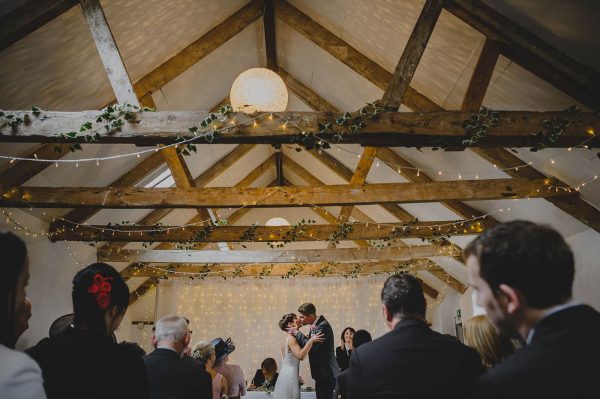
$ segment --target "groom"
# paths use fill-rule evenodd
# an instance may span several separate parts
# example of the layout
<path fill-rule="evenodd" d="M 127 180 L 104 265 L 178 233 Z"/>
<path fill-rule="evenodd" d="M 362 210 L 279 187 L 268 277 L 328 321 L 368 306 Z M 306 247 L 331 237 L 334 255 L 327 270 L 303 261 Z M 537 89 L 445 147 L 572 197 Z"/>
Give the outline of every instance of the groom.
<path fill-rule="evenodd" d="M 299 316 L 299 321 L 304 325 L 310 325 L 310 331 L 307 338 L 302 332 L 297 331 L 295 336 L 299 344 L 303 347 L 311 336 L 322 332 L 324 341 L 320 342 L 315 342 L 309 352 L 309 360 L 312 378 L 315 380 L 316 387 L 315 387 L 317 399 L 331 399 L 335 386 L 336 376 L 340 372 L 334 354 L 334 338 L 333 331 L 329 323 L 322 315 L 317 318 L 316 313 L 316 307 L 311 303 L 304 303 L 298 308 Z"/>

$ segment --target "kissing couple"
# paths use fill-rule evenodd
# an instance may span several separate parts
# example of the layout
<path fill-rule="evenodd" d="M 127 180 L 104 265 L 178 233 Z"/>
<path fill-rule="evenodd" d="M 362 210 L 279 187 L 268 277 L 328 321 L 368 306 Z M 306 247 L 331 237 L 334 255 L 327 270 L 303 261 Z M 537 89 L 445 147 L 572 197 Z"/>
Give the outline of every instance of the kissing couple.
<path fill-rule="evenodd" d="M 273 397 L 273 399 L 300 399 L 300 390 L 298 381 L 299 375 L 299 364 L 308 354 L 312 378 L 315 380 L 316 399 L 331 399 L 335 386 L 336 377 L 339 371 L 334 352 L 334 338 L 333 331 L 329 323 L 322 315 L 317 318 L 316 307 L 311 303 L 304 303 L 298 309 L 299 315 L 292 313 L 284 315 L 279 322 L 279 326 L 285 333 L 285 340 L 282 346 L 282 354 L 283 360 Z M 308 337 L 298 330 L 302 325 L 310 325 Z"/>

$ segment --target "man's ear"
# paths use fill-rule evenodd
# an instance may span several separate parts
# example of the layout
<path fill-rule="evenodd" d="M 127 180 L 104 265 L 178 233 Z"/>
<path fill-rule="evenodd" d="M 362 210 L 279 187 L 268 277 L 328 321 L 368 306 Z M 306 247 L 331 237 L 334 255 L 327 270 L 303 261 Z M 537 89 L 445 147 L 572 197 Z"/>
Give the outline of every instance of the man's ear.
<path fill-rule="evenodd" d="M 385 304 L 382 304 L 383 315 L 386 322 L 392 322 L 393 318 L 393 314 L 389 310 Z"/>
<path fill-rule="evenodd" d="M 518 290 L 512 287 L 505 284 L 500 284 L 498 288 L 502 294 L 502 298 L 498 298 L 499 301 L 503 302 L 507 313 L 510 315 L 513 315 L 525 306 L 524 299 Z"/>
<path fill-rule="evenodd" d="M 191 335 L 190 333 L 186 333 L 184 337 L 184 345 L 187 347 L 189 344 L 191 340 Z"/>

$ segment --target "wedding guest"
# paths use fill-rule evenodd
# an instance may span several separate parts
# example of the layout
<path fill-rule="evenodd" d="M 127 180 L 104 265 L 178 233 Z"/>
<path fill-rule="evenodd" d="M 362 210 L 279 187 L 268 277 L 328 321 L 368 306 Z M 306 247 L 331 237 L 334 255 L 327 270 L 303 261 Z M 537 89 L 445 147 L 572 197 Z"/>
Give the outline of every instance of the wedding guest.
<path fill-rule="evenodd" d="M 572 301 L 572 287 L 575 270 L 573 253 L 560 234 L 551 228 L 526 221 L 515 221 L 498 225 L 486 231 L 466 247 L 465 254 L 469 282 L 476 292 L 478 304 L 484 307 L 491 322 L 497 330 L 508 336 L 519 336 L 527 344 L 478 379 L 475 390 L 475 398 L 600 398 L 597 363 L 600 355 L 600 313 L 588 306 Z"/>
<path fill-rule="evenodd" d="M 222 338 L 217 338 L 210 342 L 215 346 L 216 360 L 213 369 L 224 376 L 227 380 L 228 384 L 228 392 L 229 396 L 242 396 L 246 394 L 246 383 L 243 371 L 240 366 L 227 364 L 229 359 L 228 356 L 236 349 L 229 337 L 225 342 Z"/>
<path fill-rule="evenodd" d="M 184 350 L 188 347 L 191 337 L 191 332 L 184 318 L 176 315 L 168 315 L 157 321 L 155 327 L 154 335 L 152 339 L 155 349 L 143 358 L 148 374 L 150 399 L 178 399 L 191 398 L 212 399 L 212 387 L 210 376 L 201 363 L 191 359 L 183 359 Z"/>
<path fill-rule="evenodd" d="M 487 369 L 494 367 L 514 352 L 515 348 L 510 339 L 503 336 L 498 333 L 490 322 L 487 316 L 483 315 L 478 315 L 467 320 L 464 324 L 464 343 L 478 352 L 482 360 L 483 366 Z"/>
<path fill-rule="evenodd" d="M 426 303 L 421 284 L 418 279 L 406 273 L 389 276 L 384 285 L 381 295 L 385 323 L 391 331 L 377 339 L 356 349 L 351 356 L 348 377 L 348 399 L 367 398 L 438 397 L 466 398 L 470 396 L 476 378 L 484 371 L 478 354 L 472 349 L 453 339 L 433 331 L 429 328 L 425 319 Z"/>
<path fill-rule="evenodd" d="M 216 372 L 213 367 L 216 360 L 215 347 L 211 342 L 205 341 L 200 341 L 191 348 L 191 353 L 192 357 L 204 365 L 206 370 L 211 375 L 212 397 L 214 399 L 220 399 L 229 392 L 227 390 L 228 386 L 227 381 L 222 374 Z"/>
<path fill-rule="evenodd" d="M 349 361 L 351 353 L 353 349 L 352 339 L 355 331 L 352 327 L 347 327 L 342 331 L 341 338 L 341 345 L 338 347 L 336 347 L 336 352 L 335 354 L 338 365 L 341 371 L 346 370 L 349 366 Z"/>
<path fill-rule="evenodd" d="M 119 326 L 127 309 L 129 301 L 129 291 L 125 282 L 114 268 L 104 263 L 94 263 L 79 271 L 73 279 L 72 297 L 74 314 L 73 325 L 56 335 L 42 340 L 27 351 L 39 364 L 43 373 L 45 389 L 49 398 L 144 398 L 148 397 L 147 377 L 142 359 L 115 343 L 113 333 Z"/>
<path fill-rule="evenodd" d="M 277 364 L 274 358 L 265 358 L 261 364 L 261 368 L 257 370 L 249 388 L 249 390 L 253 390 L 259 387 L 264 386 L 268 388 L 274 388 L 279 374 L 277 371 Z"/>
<path fill-rule="evenodd" d="M 334 399 L 339 399 L 337 398 L 346 399 L 347 397 L 348 377 L 349 371 L 344 369 L 337 377 L 336 382 L 336 387 L 334 393 Z M 372 341 L 371 335 L 368 331 L 364 330 L 358 330 L 353 334 L 352 345 L 353 348 L 357 348 L 366 343 Z"/>
<path fill-rule="evenodd" d="M 24 353 L 14 350 L 15 343 L 24 330 L 23 323 L 18 320 L 22 315 L 26 299 L 26 288 L 29 277 L 29 263 L 25 243 L 18 237 L 10 232 L 0 231 L 0 252 L 3 256 L 0 260 L 0 357 L 1 361 L 0 372 L 0 397 L 8 399 L 19 398 L 31 399 L 36 398 L 46 398 L 44 391 L 41 370 L 34 360 Z"/>

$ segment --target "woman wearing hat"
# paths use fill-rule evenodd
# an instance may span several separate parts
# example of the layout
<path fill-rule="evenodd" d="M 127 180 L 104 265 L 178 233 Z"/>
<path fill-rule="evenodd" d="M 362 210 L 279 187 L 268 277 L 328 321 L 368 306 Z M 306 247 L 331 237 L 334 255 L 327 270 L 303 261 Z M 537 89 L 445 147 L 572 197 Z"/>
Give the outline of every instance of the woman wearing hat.
<path fill-rule="evenodd" d="M 194 345 L 191 352 L 191 356 L 205 365 L 206 371 L 211 375 L 212 381 L 212 385 L 213 399 L 219 399 L 228 394 L 228 383 L 226 378 L 222 374 L 218 373 L 213 369 L 216 359 L 215 347 L 212 342 L 204 341 L 200 341 Z"/>
<path fill-rule="evenodd" d="M 210 342 L 214 345 L 215 349 L 216 360 L 213 366 L 213 369 L 224 376 L 228 382 L 228 392 L 230 397 L 242 396 L 246 394 L 246 384 L 244 374 L 240 366 L 227 364 L 228 360 L 228 355 L 234 351 L 235 347 L 229 337 L 226 341 L 221 338 L 217 338 Z"/>

